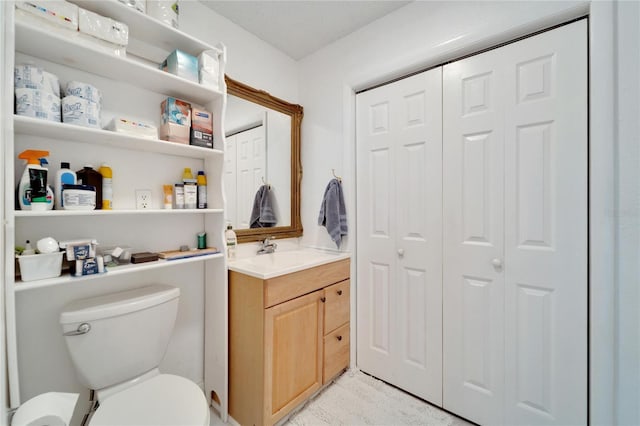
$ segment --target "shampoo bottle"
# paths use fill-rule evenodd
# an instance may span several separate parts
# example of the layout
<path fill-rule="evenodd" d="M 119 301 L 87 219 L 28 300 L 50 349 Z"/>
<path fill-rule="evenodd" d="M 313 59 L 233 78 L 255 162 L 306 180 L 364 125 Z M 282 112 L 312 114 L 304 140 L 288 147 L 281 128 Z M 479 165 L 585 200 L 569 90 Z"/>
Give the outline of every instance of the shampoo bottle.
<path fill-rule="evenodd" d="M 113 199 L 112 176 L 112 170 L 107 164 L 103 163 L 98 171 L 102 176 L 102 209 L 107 210 L 111 210 L 113 207 Z"/>
<path fill-rule="evenodd" d="M 41 166 L 39 159 L 49 155 L 49 151 L 31 150 L 26 150 L 19 154 L 18 158 L 26 160 L 27 164 L 20 180 L 18 188 L 18 195 L 19 205 L 22 210 L 47 210 L 47 169 Z"/>
<path fill-rule="evenodd" d="M 59 210 L 64 209 L 64 205 L 62 195 L 62 188 L 64 184 L 75 185 L 77 182 L 77 177 L 75 172 L 70 169 L 70 164 L 67 162 L 62 162 L 60 170 L 56 174 L 56 179 L 54 184 L 55 194 L 55 208 Z"/>

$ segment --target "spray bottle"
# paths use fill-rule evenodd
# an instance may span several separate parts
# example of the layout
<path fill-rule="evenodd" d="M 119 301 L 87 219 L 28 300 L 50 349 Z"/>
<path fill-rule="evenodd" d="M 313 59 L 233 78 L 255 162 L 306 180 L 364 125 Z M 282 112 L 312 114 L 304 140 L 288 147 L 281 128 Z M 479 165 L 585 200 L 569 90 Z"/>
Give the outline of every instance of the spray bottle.
<path fill-rule="evenodd" d="M 38 210 L 40 211 L 47 210 L 47 168 L 40 166 L 39 159 L 49 155 L 49 151 L 33 150 L 27 150 L 20 153 L 18 158 L 26 160 L 27 164 L 20 180 L 18 188 L 18 195 L 19 205 L 22 210 Z"/>

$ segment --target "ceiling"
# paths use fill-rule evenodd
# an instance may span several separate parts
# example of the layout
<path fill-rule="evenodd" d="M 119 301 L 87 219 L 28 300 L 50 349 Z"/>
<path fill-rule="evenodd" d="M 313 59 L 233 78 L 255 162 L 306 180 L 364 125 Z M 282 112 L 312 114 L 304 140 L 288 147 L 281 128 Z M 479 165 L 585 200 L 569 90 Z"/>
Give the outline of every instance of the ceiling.
<path fill-rule="evenodd" d="M 336 0 L 314 0 L 278 1 L 271 0 L 251 1 L 234 1 L 200 0 L 206 6 L 285 53 L 293 59 L 298 60 L 351 33 L 373 21 L 411 2 L 410 1 L 392 0 L 356 0 L 348 1 Z"/>

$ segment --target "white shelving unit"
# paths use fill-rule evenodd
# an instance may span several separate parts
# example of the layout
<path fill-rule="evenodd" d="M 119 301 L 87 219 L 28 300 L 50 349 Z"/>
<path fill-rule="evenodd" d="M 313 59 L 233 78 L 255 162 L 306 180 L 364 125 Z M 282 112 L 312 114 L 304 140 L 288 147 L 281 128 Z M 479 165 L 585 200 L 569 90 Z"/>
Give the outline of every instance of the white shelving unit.
<path fill-rule="evenodd" d="M 129 57 L 118 57 L 87 46 L 81 40 L 15 21 L 13 2 L 3 2 L 4 28 L 9 28 L 3 56 L 5 67 L 11 70 L 23 57 L 46 68 L 51 66 L 61 73 L 80 75 L 90 84 L 104 83 L 103 98 L 109 97 L 111 88 L 122 96 L 133 85 L 140 104 L 140 93 L 148 93 L 149 101 L 148 111 L 160 109 L 156 99 L 171 96 L 201 105 L 213 112 L 215 149 L 210 149 L 130 136 L 104 130 L 87 128 L 18 116 L 8 117 L 10 133 L 3 144 L 5 163 L 5 291 L 7 323 L 7 358 L 9 367 L 10 405 L 13 409 L 21 404 L 17 333 L 23 314 L 16 303 L 16 296 L 36 294 L 43 289 L 65 292 L 76 283 L 89 283 L 103 293 L 109 293 L 108 278 L 131 279 L 143 273 L 165 268 L 195 268 L 194 276 L 203 277 L 204 321 L 204 393 L 226 422 L 228 405 L 227 384 L 227 287 L 224 230 L 224 203 L 222 181 L 224 134 L 223 121 L 226 102 L 226 87 L 223 76 L 226 51 L 223 45 L 212 46 L 136 11 L 115 0 L 71 1 L 82 7 L 127 23 L 130 30 Z M 60 238 L 75 238 L 80 234 L 92 237 L 98 235 L 107 244 L 144 245 L 148 251 L 159 251 L 181 246 L 183 238 L 193 238 L 195 229 L 207 232 L 208 245 L 219 248 L 220 253 L 169 261 L 163 260 L 142 264 L 109 268 L 105 274 L 81 277 L 62 276 L 57 278 L 28 282 L 15 281 L 13 247 L 28 235 L 48 228 Z M 33 212 L 12 209 L 16 178 L 23 168 L 16 158 L 19 152 L 32 147 L 49 150 L 55 160 L 71 157 L 77 170 L 80 162 L 106 158 L 114 170 L 114 210 Z M 163 184 L 176 182 L 182 164 L 206 172 L 209 208 L 196 210 L 132 209 L 127 198 L 115 191 L 117 177 L 161 190 Z M 215 50 L 221 55 L 220 90 L 214 90 L 161 71 L 150 62 L 160 63 L 175 48 L 196 55 L 205 50 Z M 8 93 L 12 93 L 12 83 L 6 79 L 3 83 Z M 57 164 L 50 160 L 50 173 L 54 175 Z M 121 193 L 136 188 L 120 185 Z"/>

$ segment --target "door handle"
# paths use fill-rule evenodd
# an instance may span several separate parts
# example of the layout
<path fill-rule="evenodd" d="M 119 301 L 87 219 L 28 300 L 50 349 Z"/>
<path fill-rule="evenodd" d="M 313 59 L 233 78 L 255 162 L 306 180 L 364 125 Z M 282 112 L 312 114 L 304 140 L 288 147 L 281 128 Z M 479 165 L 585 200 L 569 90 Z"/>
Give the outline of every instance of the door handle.
<path fill-rule="evenodd" d="M 64 336 L 73 336 L 82 335 L 88 333 L 91 329 L 91 327 L 89 323 L 81 323 L 76 330 L 70 331 L 64 333 Z"/>
<path fill-rule="evenodd" d="M 494 258 L 491 262 L 493 266 L 497 269 L 502 268 L 502 260 L 499 258 Z"/>
<path fill-rule="evenodd" d="M 404 249 L 398 249 L 397 252 L 399 257 L 403 257 L 405 253 Z"/>

